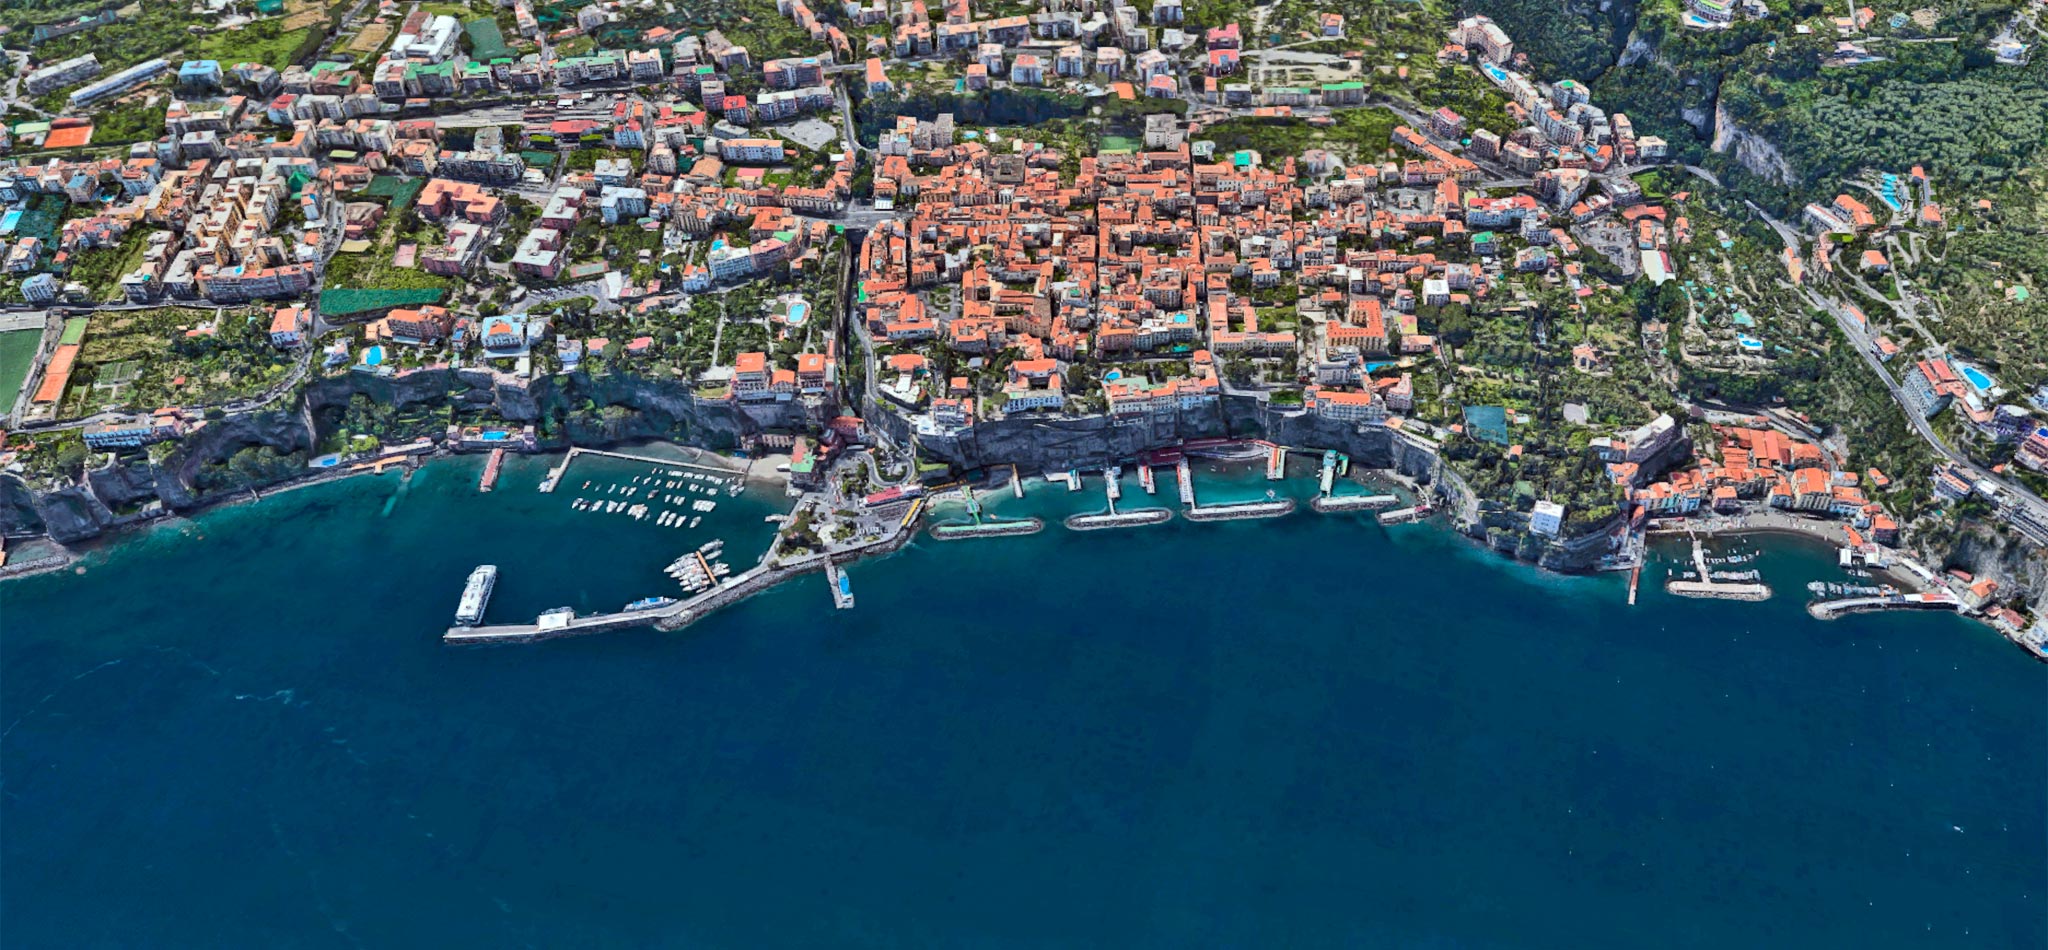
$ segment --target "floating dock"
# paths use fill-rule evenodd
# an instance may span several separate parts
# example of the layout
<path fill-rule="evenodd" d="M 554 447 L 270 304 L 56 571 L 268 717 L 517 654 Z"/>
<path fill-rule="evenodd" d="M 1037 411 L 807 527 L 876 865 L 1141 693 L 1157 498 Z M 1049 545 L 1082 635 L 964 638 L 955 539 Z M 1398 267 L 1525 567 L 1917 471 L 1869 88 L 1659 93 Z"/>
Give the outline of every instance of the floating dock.
<path fill-rule="evenodd" d="M 1187 520 L 1201 522 L 1280 517 L 1292 513 L 1296 507 L 1294 499 L 1276 499 L 1272 500 L 1207 506 L 1191 506 L 1186 513 Z"/>
<path fill-rule="evenodd" d="M 1077 514 L 1064 519 L 1063 524 L 1071 530 L 1086 531 L 1164 523 L 1172 518 L 1171 510 L 1154 508 L 1117 513 Z"/>
<path fill-rule="evenodd" d="M 479 483 L 479 491 L 485 493 L 490 492 L 499 476 L 505 453 L 504 448 L 493 448 L 490 453 Z"/>

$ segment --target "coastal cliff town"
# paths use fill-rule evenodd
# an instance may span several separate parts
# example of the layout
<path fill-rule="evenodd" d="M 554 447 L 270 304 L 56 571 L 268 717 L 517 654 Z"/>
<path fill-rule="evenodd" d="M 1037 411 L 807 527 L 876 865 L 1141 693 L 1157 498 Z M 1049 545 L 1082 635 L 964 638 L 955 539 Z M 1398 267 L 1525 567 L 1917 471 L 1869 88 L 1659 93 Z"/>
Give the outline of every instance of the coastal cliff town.
<path fill-rule="evenodd" d="M 1638 566 L 1646 532 L 1772 525 L 1825 538 L 1873 564 L 1900 564 L 2019 640 L 2048 639 L 2048 367 L 2028 336 L 2041 306 L 2024 263 L 1958 272 L 1950 264 L 2008 226 L 2003 193 L 1946 178 L 1940 166 L 1846 168 L 1766 208 L 1720 151 L 1668 140 L 1524 50 L 1501 22 L 1437 10 L 1074 0 L 700 5 L 671 2 L 205 2 L 188 8 L 71 8 L 9 19 L 0 192 L 0 398 L 7 401 L 0 530 L 67 541 L 274 484 L 371 468 L 402 454 L 673 439 L 741 453 L 790 453 L 793 490 L 908 505 L 914 488 L 1000 468 L 1058 472 L 1140 463 L 1201 440 L 1329 449 L 1405 477 L 1457 527 L 1498 550 L 1565 570 Z M 134 60 L 95 40 L 150 24 Z M 1696 30 L 1727 25 L 1733 7 L 1692 4 Z"/>

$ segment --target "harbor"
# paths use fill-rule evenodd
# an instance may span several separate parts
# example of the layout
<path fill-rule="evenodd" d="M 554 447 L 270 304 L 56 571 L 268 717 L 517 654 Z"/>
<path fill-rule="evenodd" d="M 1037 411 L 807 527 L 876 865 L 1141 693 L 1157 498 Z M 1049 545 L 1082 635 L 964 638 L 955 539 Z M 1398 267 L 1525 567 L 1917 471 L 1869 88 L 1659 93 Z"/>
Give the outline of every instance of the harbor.
<path fill-rule="evenodd" d="M 1745 572 L 1746 580 L 1718 580 L 1710 569 L 1701 539 L 1692 538 L 1692 561 L 1696 574 L 1694 578 L 1669 580 L 1666 584 L 1666 591 L 1679 596 L 1750 601 L 1761 601 L 1769 599 L 1772 593 L 1771 588 L 1760 581 L 1760 572 Z"/>

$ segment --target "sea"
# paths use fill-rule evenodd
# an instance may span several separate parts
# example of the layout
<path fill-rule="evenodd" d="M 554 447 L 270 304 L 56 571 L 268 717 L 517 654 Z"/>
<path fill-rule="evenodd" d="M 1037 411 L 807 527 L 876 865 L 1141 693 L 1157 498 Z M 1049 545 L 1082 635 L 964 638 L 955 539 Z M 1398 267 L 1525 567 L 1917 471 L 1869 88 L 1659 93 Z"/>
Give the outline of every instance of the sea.
<path fill-rule="evenodd" d="M 1105 507 L 1101 472 L 1075 493 L 1027 472 L 1028 493 L 984 492 L 985 517 L 1044 517 L 1048 529 L 1032 536 L 915 543 L 848 570 L 857 606 L 835 611 L 822 575 L 809 575 L 671 633 L 646 629 L 521 645 L 449 647 L 439 641 L 473 566 L 500 565 L 489 621 L 522 622 L 557 605 L 594 612 L 677 591 L 661 566 L 716 536 L 739 571 L 761 553 L 788 498 L 760 479 L 690 530 L 573 506 L 654 472 L 648 463 L 582 457 L 552 495 L 535 491 L 552 458 L 511 460 L 493 493 L 478 493 L 479 458 L 433 462 L 411 475 L 356 476 L 160 524 L 96 548 L 73 570 L 0 583 L 0 943 L 8 947 L 784 946 L 2039 947 L 2048 944 L 2047 669 L 1982 626 L 1949 615 L 1866 615 L 1822 623 L 1804 613 L 1807 581 L 1846 581 L 1829 550 L 1790 539 L 1721 540 L 1716 555 L 1749 556 L 1778 594 L 1764 604 L 1681 600 L 1659 584 L 1687 550 L 1656 548 L 1634 607 L 1623 575 L 1556 577 L 1504 560 L 1433 524 L 1386 526 L 1354 513 L 1073 533 L 1058 518 Z M 1195 477 L 1204 503 L 1315 493 L 1312 464 L 1284 482 L 1205 462 Z M 1122 507 L 1175 504 L 1170 471 L 1150 498 L 1127 471 Z M 933 517 L 968 517 L 950 500 Z"/>

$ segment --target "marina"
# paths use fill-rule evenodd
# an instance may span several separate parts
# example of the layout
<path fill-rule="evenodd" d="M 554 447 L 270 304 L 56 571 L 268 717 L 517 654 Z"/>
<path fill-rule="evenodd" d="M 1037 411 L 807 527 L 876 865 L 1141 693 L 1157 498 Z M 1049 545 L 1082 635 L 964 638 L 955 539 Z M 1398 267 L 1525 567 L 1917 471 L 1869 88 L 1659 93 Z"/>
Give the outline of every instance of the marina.
<path fill-rule="evenodd" d="M 1756 572 L 1720 572 L 1727 575 L 1740 576 L 1742 580 L 1719 580 L 1709 568 L 1710 563 L 1701 540 L 1695 537 L 1692 541 L 1692 557 L 1697 579 L 1674 579 L 1666 582 L 1666 591 L 1679 596 L 1750 601 L 1761 601 L 1769 599 L 1772 593 L 1769 586 L 1756 579 L 1761 576 Z M 1730 559 L 1722 559 L 1722 563 L 1728 563 Z"/>

